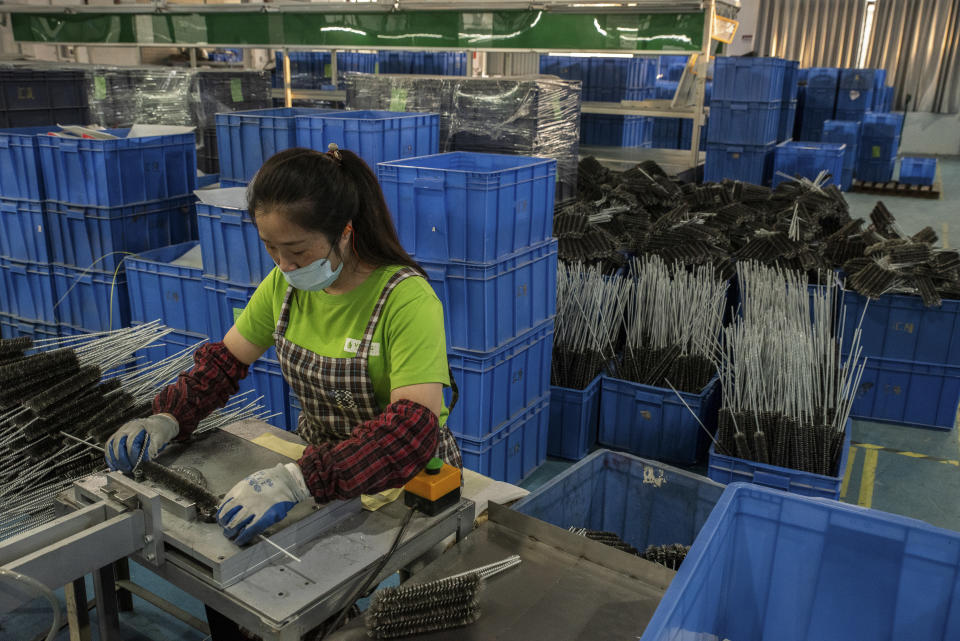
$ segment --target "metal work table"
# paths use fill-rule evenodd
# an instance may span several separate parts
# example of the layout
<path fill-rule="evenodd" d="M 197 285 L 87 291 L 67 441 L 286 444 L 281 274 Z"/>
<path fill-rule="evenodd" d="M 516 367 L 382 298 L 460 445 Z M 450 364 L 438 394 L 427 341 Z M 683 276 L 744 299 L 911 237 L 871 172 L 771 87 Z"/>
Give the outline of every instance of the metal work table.
<path fill-rule="evenodd" d="M 216 524 L 187 523 L 176 518 L 177 506 L 168 503 L 163 506 L 164 546 L 159 556 L 142 550 L 129 556 L 133 560 L 266 640 L 287 641 L 297 640 L 340 610 L 389 549 L 407 509 L 400 500 L 373 512 L 360 509 L 354 502 L 340 503 L 326 519 L 312 518 L 313 524 L 298 529 L 297 522 L 270 535 L 271 540 L 289 548 L 301 560 L 300 564 L 259 542 L 241 550 L 225 539 L 209 534 L 220 530 Z M 452 534 L 459 540 L 474 527 L 474 503 L 465 499 L 433 518 L 416 512 L 408 525 L 403 540 L 379 576 L 379 581 L 406 567 Z M 112 564 L 95 573 L 95 585 L 101 641 L 116 639 L 119 625 L 116 585 Z M 258 421 L 246 421 L 228 427 L 215 445 L 225 452 L 235 448 L 246 452 L 252 445 L 236 448 L 236 437 L 249 442 L 265 434 L 288 443 L 303 443 L 298 437 Z M 201 442 L 160 461 L 168 465 L 196 463 L 210 446 Z M 209 472 L 210 490 L 217 494 L 253 470 L 236 469 L 234 476 L 225 479 L 222 468 Z M 277 452 L 266 449 L 245 456 L 256 469 L 269 459 L 283 458 Z M 239 555 L 257 569 L 236 574 L 229 554 Z M 91 500 L 97 491 L 95 479 L 84 480 L 77 496 Z M 311 524 L 310 505 L 297 506 L 309 514 L 302 521 Z M 216 558 L 217 545 L 224 546 L 223 555 Z M 82 579 L 72 585 L 75 591 L 81 589 Z M 76 601 L 85 603 L 85 596 L 74 594 Z M 204 537 L 195 532 L 205 528 Z M 194 543 L 195 549 L 185 553 Z"/>
<path fill-rule="evenodd" d="M 526 641 L 590 641 L 636 639 L 642 634 L 675 573 L 665 568 L 492 503 L 489 509 L 489 520 L 411 579 L 414 584 L 450 576 L 518 553 L 523 561 L 520 565 L 490 579 L 479 597 L 481 612 L 479 620 L 470 626 L 410 638 L 428 638 L 432 641 L 486 641 L 522 639 Z M 330 641 L 359 641 L 369 639 L 361 616 L 330 637 Z"/>

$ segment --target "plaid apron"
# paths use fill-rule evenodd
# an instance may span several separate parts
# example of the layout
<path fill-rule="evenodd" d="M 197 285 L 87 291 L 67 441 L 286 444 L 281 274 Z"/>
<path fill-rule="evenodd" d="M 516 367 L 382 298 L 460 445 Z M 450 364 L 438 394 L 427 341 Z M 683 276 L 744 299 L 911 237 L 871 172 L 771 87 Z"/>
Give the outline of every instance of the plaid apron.
<path fill-rule="evenodd" d="M 365 330 L 355 357 L 345 358 L 332 358 L 321 356 L 285 339 L 295 288 L 288 286 L 274 333 L 277 355 L 284 376 L 300 401 L 302 410 L 298 423 L 298 434 L 310 444 L 346 440 L 357 425 L 377 417 L 384 410 L 376 404 L 373 385 L 368 372 L 368 358 L 375 329 L 389 295 L 396 286 L 405 279 L 419 274 L 411 268 L 402 268 L 392 276 L 382 290 Z M 445 426 L 441 427 L 435 455 L 452 465 L 462 468 L 460 451 L 450 430 Z"/>

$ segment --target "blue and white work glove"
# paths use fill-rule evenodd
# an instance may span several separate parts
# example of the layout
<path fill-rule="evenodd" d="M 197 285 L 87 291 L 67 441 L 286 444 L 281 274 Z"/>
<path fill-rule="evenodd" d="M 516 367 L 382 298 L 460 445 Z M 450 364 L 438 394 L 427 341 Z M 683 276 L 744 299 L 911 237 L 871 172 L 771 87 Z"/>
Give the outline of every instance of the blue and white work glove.
<path fill-rule="evenodd" d="M 105 458 L 110 469 L 131 472 L 136 465 L 144 448 L 142 460 L 153 460 L 179 432 L 179 423 L 172 417 L 165 414 L 156 414 L 149 417 L 130 421 L 123 425 L 108 441 L 105 448 Z"/>
<path fill-rule="evenodd" d="M 298 465 L 294 463 L 287 463 L 253 473 L 235 485 L 226 495 L 217 512 L 217 520 L 223 528 L 224 535 L 239 545 L 244 545 L 272 525 L 282 520 L 295 504 L 310 497 L 303 475 Z"/>

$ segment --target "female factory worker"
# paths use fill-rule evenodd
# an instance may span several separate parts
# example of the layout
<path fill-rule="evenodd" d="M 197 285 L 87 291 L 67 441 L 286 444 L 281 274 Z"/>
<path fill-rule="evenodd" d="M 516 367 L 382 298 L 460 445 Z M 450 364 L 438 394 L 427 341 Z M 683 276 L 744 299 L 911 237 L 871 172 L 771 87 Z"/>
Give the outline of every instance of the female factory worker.
<path fill-rule="evenodd" d="M 441 388 L 449 383 L 441 305 L 420 269 L 400 245 L 379 185 L 368 166 L 354 153 L 331 146 L 329 153 L 293 148 L 273 156 L 260 169 L 248 191 L 248 206 L 266 249 L 277 265 L 260 285 L 222 342 L 207 344 L 196 350 L 193 367 L 155 397 L 152 416 L 127 423 L 108 441 L 106 457 L 111 469 L 131 470 L 140 458 L 153 459 L 170 440 L 186 438 L 204 417 L 227 402 L 252 363 L 274 344 L 284 376 L 302 404 L 298 433 L 309 444 L 299 461 L 259 471 L 236 484 L 222 502 L 217 516 L 226 536 L 242 545 L 285 516 L 293 505 L 312 496 L 319 504 L 400 487 L 437 455 L 460 468 L 460 452 L 447 426 Z"/>

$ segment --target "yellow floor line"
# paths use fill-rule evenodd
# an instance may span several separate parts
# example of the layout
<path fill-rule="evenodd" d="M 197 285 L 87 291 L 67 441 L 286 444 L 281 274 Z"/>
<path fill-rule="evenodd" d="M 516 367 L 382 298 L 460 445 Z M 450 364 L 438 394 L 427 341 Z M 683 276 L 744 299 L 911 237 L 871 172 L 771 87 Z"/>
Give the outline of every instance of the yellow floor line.
<path fill-rule="evenodd" d="M 867 449 L 865 452 L 864 462 L 861 477 L 858 504 L 867 508 L 871 507 L 873 498 L 875 477 L 879 451 L 875 449 Z"/>
<path fill-rule="evenodd" d="M 845 499 L 850 479 L 852 475 L 858 451 L 860 450 L 855 446 L 851 446 L 846 469 L 845 475 L 842 481 L 841 487 L 840 498 Z"/>

